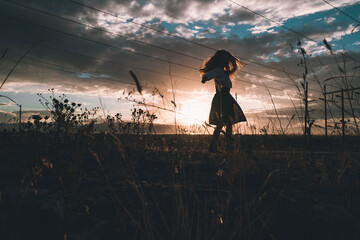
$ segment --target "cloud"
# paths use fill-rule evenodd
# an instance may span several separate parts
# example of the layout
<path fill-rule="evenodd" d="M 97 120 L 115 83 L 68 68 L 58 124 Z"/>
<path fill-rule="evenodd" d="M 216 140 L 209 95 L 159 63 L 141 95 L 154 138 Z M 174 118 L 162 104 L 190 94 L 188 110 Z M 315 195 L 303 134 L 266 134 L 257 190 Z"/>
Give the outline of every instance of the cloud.
<path fill-rule="evenodd" d="M 324 20 L 327 24 L 329 24 L 335 21 L 337 19 L 333 17 L 325 17 Z"/>
<path fill-rule="evenodd" d="M 340 40 L 343 36 L 358 32 L 360 29 L 356 28 L 355 30 L 354 28 L 355 26 L 355 24 L 349 24 L 347 28 L 343 29 L 340 27 L 337 28 L 338 31 L 334 31 L 331 36 L 330 39 L 333 40 Z M 354 30 L 354 31 L 352 33 L 353 28 Z"/>
<path fill-rule="evenodd" d="M 0 107 L 5 107 L 12 106 L 15 104 L 11 102 L 4 103 L 0 102 Z M 1 99 L 2 99 L 2 98 L 1 97 Z"/>
<path fill-rule="evenodd" d="M 16 115 L 18 114 L 16 114 L 12 112 L 1 110 L 0 111 L 0 119 L 7 121 L 10 119 L 10 120 L 18 116 Z"/>
<path fill-rule="evenodd" d="M 190 38 L 194 36 L 198 31 L 196 30 L 190 29 L 183 26 L 180 26 L 176 28 L 176 30 L 179 34 L 179 35 L 184 37 L 186 38 Z"/>
<path fill-rule="evenodd" d="M 201 59 L 205 59 L 213 54 L 214 50 L 199 46 L 205 45 L 215 49 L 225 48 L 238 56 L 254 60 L 272 67 L 296 74 L 293 81 L 300 81 L 303 70 L 298 64 L 301 56 L 291 50 L 289 44 L 295 44 L 300 37 L 254 14 L 224 0 L 147 1 L 143 2 L 130 0 L 120 1 L 90 1 L 86 3 L 121 16 L 124 20 L 58 0 L 42 0 L 34 3 L 22 2 L 43 10 L 102 28 L 112 34 L 79 25 L 21 8 L 4 2 L 0 3 L 1 13 L 74 35 L 70 36 L 49 30 L 44 30 L 44 40 L 27 55 L 11 76 L 1 91 L 24 92 L 41 92 L 53 87 L 60 91 L 94 96 L 103 95 L 115 98 L 125 89 L 129 90 L 133 88 L 133 81 L 128 73 L 130 68 L 136 73 L 146 93 L 150 94 L 154 86 L 171 98 L 170 77 L 178 83 L 179 99 L 186 100 L 186 96 L 180 96 L 181 92 L 205 89 L 210 92 L 214 91 L 213 85 L 202 86 L 197 68 L 201 65 Z M 262 109 L 258 105 L 262 103 L 267 107 L 272 106 L 266 89 L 261 86 L 262 82 L 280 90 L 270 89 L 279 106 L 283 107 L 289 104 L 289 100 L 280 89 L 284 88 L 296 91 L 294 87 L 278 81 L 294 83 L 283 73 L 248 62 L 244 71 L 256 74 L 255 76 L 240 73 L 237 78 L 249 83 L 234 80 L 234 91 L 246 98 L 259 97 L 258 101 L 248 103 L 248 109 Z M 41 37 L 42 28 L 1 17 L 0 27 L 5 30 L 0 40 L 0 52 L 9 47 L 9 52 L 4 61 L 0 74 L 3 78 L 19 57 L 36 41 Z M 296 21 L 298 17 L 332 9 L 329 5 L 316 1 L 242 1 L 237 2 L 276 21 L 287 24 L 289 19 Z M 325 37 L 330 41 L 336 41 L 350 34 L 354 25 L 333 20 L 335 17 L 327 17 L 322 21 L 295 26 L 299 32 L 320 41 Z M 319 57 L 331 67 L 335 64 L 327 54 L 326 49 L 313 42 L 303 40 L 303 45 L 309 54 Z M 200 45 L 169 36 L 130 22 L 141 23 L 168 33 L 172 32 Z M 337 1 L 337 6 L 348 6 L 357 2 L 348 0 Z M 311 87 L 320 91 L 316 83 L 311 82 Z M 320 73 L 319 78 L 327 76 L 325 71 Z M 358 53 L 351 52 L 352 56 L 359 57 Z M 88 41 L 77 37 L 89 38 Z M 330 23 L 325 26 L 324 21 Z"/>
<path fill-rule="evenodd" d="M 256 15 L 255 15 L 252 13 L 243 9 L 234 7 L 235 8 L 230 8 L 229 12 L 228 14 L 224 14 L 217 17 L 214 22 L 216 26 L 217 25 L 220 26 L 224 26 L 229 24 L 233 25 L 238 24 L 238 25 L 243 24 L 249 24 L 256 19 Z"/>

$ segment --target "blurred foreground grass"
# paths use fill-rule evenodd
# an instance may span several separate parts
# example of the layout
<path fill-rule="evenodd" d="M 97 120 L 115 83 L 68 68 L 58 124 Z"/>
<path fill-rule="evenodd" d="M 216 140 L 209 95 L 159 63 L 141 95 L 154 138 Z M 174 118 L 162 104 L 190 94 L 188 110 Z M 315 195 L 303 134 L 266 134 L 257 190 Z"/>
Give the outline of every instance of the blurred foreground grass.
<path fill-rule="evenodd" d="M 29 131 L 21 133 L 1 133 L 0 160 L 0 205 L 0 239 L 293 239 L 360 239 L 360 159 L 360 138 L 351 136 L 344 140 L 336 137 L 315 137 L 305 140 L 303 136 L 235 136 L 234 150 L 225 150 L 224 139 L 220 139 L 220 152 L 215 154 L 206 152 L 212 136 L 196 135 L 131 135 L 97 134 L 82 132 L 61 135 Z"/>

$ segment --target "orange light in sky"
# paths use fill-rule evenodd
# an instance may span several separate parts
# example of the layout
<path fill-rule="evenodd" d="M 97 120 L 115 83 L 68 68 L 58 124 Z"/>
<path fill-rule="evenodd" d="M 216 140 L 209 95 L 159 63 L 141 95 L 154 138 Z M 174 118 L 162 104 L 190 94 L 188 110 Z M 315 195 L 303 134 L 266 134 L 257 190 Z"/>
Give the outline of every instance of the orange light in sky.
<path fill-rule="evenodd" d="M 208 121 L 208 119 L 210 108 L 210 104 L 208 103 L 203 103 L 199 102 L 201 103 L 183 104 L 178 118 L 182 123 L 186 125 L 197 124 L 201 124 L 206 121 Z"/>

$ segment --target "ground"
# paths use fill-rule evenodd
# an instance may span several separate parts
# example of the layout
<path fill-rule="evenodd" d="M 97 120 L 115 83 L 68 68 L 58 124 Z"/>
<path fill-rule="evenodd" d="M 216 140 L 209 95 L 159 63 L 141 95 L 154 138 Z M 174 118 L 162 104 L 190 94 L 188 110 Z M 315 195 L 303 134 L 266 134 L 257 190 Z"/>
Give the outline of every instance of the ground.
<path fill-rule="evenodd" d="M 195 135 L 118 135 L 110 133 L 95 134 L 91 133 L 44 133 L 30 131 L 21 133 L 9 132 L 1 133 L 0 189 L 1 193 L 0 228 L 1 239 L 71 239 L 269 239 L 360 239 L 360 165 L 359 138 L 319 137 L 305 138 L 301 136 L 262 136 L 240 135 L 234 137 L 234 149 L 224 148 L 224 138 L 219 139 L 219 153 L 207 153 L 211 136 Z"/>

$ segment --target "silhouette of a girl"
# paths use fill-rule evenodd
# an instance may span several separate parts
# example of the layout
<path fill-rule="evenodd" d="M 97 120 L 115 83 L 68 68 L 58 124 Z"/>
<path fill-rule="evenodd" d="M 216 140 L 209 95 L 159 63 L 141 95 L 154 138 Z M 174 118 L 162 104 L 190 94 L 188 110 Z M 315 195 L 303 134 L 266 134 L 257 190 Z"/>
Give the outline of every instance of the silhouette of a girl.
<path fill-rule="evenodd" d="M 232 87 L 232 83 L 230 79 L 235 72 L 237 70 L 246 65 L 226 50 L 218 50 L 212 57 L 204 61 L 200 69 L 199 70 L 202 77 L 202 84 L 214 78 L 216 90 L 216 93 L 213 98 L 209 118 L 209 123 L 216 126 L 210 146 L 209 151 L 212 152 L 217 152 L 216 142 L 224 125 L 226 128 L 227 146 L 231 147 L 232 133 L 232 125 L 236 123 L 246 121 L 246 118 L 242 110 L 234 98 L 230 95 L 230 88 Z"/>

